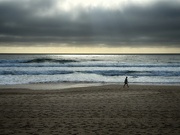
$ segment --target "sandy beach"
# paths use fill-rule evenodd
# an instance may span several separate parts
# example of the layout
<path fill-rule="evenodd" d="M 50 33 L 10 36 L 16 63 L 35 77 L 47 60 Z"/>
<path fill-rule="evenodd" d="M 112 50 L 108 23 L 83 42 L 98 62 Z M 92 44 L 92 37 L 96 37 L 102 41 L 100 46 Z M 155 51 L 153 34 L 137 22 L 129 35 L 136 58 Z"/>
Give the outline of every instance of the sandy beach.
<path fill-rule="evenodd" d="M 96 86 L 72 88 L 56 90 L 33 90 L 22 88 L 0 88 L 0 134 L 5 135 L 107 135 L 180 135 L 180 86 L 162 86 L 130 85 L 130 88 L 123 88 L 122 85 L 103 85 L 101 86 Z"/>

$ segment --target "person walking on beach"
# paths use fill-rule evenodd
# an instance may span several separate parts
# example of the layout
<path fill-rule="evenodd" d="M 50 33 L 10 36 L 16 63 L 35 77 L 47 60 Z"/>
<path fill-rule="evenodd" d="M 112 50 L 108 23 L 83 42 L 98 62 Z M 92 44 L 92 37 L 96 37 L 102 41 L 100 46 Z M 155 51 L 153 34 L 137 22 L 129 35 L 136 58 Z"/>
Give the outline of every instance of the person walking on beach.
<path fill-rule="evenodd" d="M 126 77 L 124 81 L 124 85 L 123 88 L 124 88 L 126 84 L 128 88 L 129 87 L 128 84 L 128 77 Z"/>

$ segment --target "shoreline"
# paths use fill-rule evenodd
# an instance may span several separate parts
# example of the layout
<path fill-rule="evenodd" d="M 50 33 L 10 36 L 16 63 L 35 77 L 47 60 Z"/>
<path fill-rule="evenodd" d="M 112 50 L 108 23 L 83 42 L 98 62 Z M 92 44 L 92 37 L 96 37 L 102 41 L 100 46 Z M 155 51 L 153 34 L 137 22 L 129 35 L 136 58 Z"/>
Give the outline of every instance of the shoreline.
<path fill-rule="evenodd" d="M 114 86 L 112 85 L 118 86 L 122 86 L 125 84 L 123 83 L 81 83 L 67 82 L 63 83 L 65 82 L 61 83 L 44 83 L 28 84 L 20 84 L 4 85 L 0 85 L 0 90 L 7 89 L 20 89 L 37 90 L 61 90 L 65 89 L 82 88 L 93 87 L 100 86 L 104 87 L 105 86 Z M 160 86 L 164 87 L 165 86 L 180 87 L 180 84 L 163 84 L 159 83 L 161 84 L 155 83 L 129 83 L 130 88 L 131 87 L 136 86 Z"/>
<path fill-rule="evenodd" d="M 22 89 L 37 90 L 59 90 L 75 88 L 87 87 L 100 86 L 104 84 L 98 83 L 37 83 L 35 84 L 23 84 L 7 85 L 0 85 L 0 90 L 3 89 Z"/>

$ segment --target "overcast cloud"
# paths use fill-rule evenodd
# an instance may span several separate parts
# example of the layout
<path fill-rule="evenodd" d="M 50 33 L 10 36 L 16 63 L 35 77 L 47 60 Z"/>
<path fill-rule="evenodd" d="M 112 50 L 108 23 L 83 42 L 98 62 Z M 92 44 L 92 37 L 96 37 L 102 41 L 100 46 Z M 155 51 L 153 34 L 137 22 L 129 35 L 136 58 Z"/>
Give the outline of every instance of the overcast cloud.
<path fill-rule="evenodd" d="M 91 0 L 87 1 L 79 0 L 0 0 L 0 45 L 11 45 L 19 43 L 27 46 L 39 43 L 46 45 L 62 45 L 85 46 L 103 45 L 111 47 L 116 46 L 164 46 L 171 47 L 173 46 L 180 47 L 180 0 L 114 0 Z"/>

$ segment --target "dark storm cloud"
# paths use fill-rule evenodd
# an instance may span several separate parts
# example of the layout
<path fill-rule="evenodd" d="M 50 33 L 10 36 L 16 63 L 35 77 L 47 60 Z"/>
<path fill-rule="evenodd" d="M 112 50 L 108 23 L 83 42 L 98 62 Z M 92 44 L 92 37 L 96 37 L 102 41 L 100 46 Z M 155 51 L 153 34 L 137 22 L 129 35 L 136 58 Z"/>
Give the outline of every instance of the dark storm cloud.
<path fill-rule="evenodd" d="M 57 0 L 23 0 L 15 0 L 11 1 L 0 1 L 0 44 L 11 44 L 21 42 L 28 45 L 31 43 L 64 43 L 74 45 L 90 45 L 103 44 L 109 46 L 124 46 L 128 45 L 130 46 L 137 45 L 141 46 L 146 45 L 177 46 L 180 47 L 180 3 L 176 1 L 161 1 L 153 3 L 148 6 L 137 5 L 131 4 L 125 7 L 121 10 L 116 9 L 112 10 L 103 8 L 87 8 L 79 7 L 72 11 L 67 12 L 60 9 L 56 9 Z"/>

